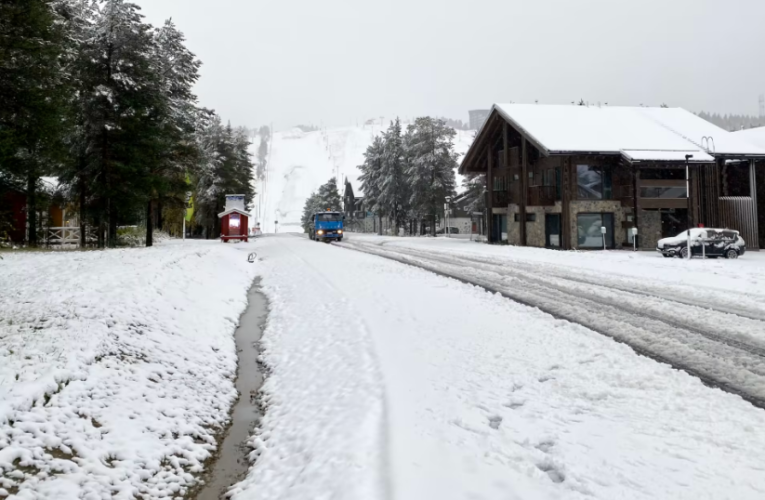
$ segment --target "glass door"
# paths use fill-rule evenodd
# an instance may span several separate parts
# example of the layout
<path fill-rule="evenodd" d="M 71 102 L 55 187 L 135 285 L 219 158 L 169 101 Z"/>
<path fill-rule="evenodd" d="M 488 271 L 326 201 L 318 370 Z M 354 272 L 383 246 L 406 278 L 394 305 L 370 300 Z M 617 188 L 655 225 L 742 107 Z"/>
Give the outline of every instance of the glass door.
<path fill-rule="evenodd" d="M 545 246 L 548 248 L 561 248 L 561 214 L 545 214 Z"/>

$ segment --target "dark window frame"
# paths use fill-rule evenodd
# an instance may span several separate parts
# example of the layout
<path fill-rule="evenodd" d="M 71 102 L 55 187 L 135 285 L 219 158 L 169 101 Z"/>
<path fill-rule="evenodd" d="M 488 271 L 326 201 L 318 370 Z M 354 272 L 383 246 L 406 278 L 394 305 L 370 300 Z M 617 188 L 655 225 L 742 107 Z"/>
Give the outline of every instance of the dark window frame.
<path fill-rule="evenodd" d="M 579 216 L 591 216 L 596 215 L 600 217 L 601 223 L 601 227 L 604 225 L 603 220 L 605 216 L 610 216 L 610 227 L 606 225 L 607 230 L 606 234 L 610 235 L 609 241 L 607 241 L 607 249 L 615 249 L 617 246 L 617 239 L 614 233 L 616 224 L 616 214 L 613 212 L 578 212 L 576 214 L 577 232 L 579 225 Z M 577 234 L 577 248 L 588 249 L 602 249 L 602 244 L 599 246 L 583 246 L 579 241 L 579 237 Z"/>
<path fill-rule="evenodd" d="M 609 201 L 614 199 L 613 186 L 613 166 L 585 163 L 576 163 L 575 176 L 576 174 L 576 186 L 577 200 L 596 201 Z M 600 197 L 579 197 L 580 188 L 579 179 L 579 167 L 586 167 L 591 170 L 599 172 L 601 181 Z"/>
<path fill-rule="evenodd" d="M 532 213 L 527 212 L 526 215 L 526 222 L 536 222 L 536 215 L 538 215 L 534 212 L 530 212 Z M 517 213 L 514 213 L 514 222 L 520 222 L 520 213 L 515 212 Z"/>

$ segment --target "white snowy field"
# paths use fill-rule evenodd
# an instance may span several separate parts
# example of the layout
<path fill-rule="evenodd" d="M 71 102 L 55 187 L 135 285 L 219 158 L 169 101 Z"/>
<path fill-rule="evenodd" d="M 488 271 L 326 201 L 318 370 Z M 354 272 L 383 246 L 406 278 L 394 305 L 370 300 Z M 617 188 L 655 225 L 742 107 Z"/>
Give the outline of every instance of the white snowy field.
<path fill-rule="evenodd" d="M 298 128 L 274 132 L 270 146 L 267 180 L 255 182 L 257 195 L 254 204 L 252 224 L 259 221 L 264 232 L 271 233 L 275 231 L 274 222 L 278 220 L 280 232 L 299 230 L 302 211 L 305 201 L 311 194 L 332 177 L 336 177 L 341 194 L 344 188 L 343 179 L 349 179 L 357 196 L 361 193 L 358 177 L 360 173 L 358 166 L 364 162 L 364 153 L 376 135 L 382 134 L 390 125 L 392 119 L 377 119 L 365 125 L 325 128 L 317 131 L 305 132 Z M 455 139 L 455 150 L 462 158 L 472 142 L 474 131 L 458 130 Z M 402 118 L 402 126 L 404 130 L 410 121 Z M 257 140 L 253 147 L 254 155 L 259 144 Z"/>
<path fill-rule="evenodd" d="M 0 497 L 10 495 L 15 499 L 147 499 L 179 497 L 195 484 L 193 473 L 198 473 L 216 447 L 215 437 L 227 420 L 236 393 L 233 382 L 237 364 L 233 334 L 258 265 L 247 264 L 247 254 L 235 245 L 190 241 L 185 244 L 167 243 L 154 248 L 84 252 L 3 254 L 0 264 Z"/>
<path fill-rule="evenodd" d="M 765 433 L 761 432 L 764 413 L 739 397 L 706 386 L 698 379 L 642 356 L 600 334 L 471 286 L 416 268 L 338 246 L 317 243 L 298 236 L 265 237 L 255 244 L 262 259 L 263 287 L 271 303 L 262 356 L 270 371 L 262 392 L 268 411 L 253 441 L 255 463 L 247 478 L 234 489 L 235 500 L 327 498 L 420 500 L 424 498 L 453 499 L 760 499 L 765 497 Z M 596 277 L 620 269 L 627 275 L 661 274 L 668 284 L 691 274 L 676 262 L 671 264 L 643 255 L 632 257 L 537 253 L 453 242 L 397 240 L 400 245 L 457 245 L 483 255 L 502 252 L 520 261 L 539 260 L 566 267 L 575 261 Z M 714 263 L 723 272 L 748 260 Z M 746 290 L 762 294 L 759 284 L 748 283 Z M 720 290 L 737 290 L 734 285 L 721 285 Z M 646 271 L 633 271 L 637 261 Z M 648 271 L 655 264 L 666 269 Z"/>

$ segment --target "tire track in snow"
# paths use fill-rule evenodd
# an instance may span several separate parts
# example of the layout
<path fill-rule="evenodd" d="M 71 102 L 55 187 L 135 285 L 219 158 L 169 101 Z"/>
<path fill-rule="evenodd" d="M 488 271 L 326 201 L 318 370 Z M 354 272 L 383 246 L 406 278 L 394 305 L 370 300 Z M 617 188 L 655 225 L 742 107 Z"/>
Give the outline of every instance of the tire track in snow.
<path fill-rule="evenodd" d="M 500 264 L 483 262 L 477 259 L 427 252 L 408 248 L 400 249 L 396 247 L 396 252 L 438 261 L 452 266 L 465 260 L 470 267 L 495 273 L 503 276 L 534 283 L 566 293 L 574 293 L 601 303 L 622 309 L 626 312 L 655 319 L 682 329 L 692 328 L 695 332 L 717 342 L 765 357 L 765 338 L 759 346 L 754 337 L 741 340 L 732 337 L 747 337 L 740 333 L 742 318 L 752 332 L 765 332 L 765 320 L 748 316 L 742 316 L 724 309 L 719 309 L 682 302 L 661 296 L 642 292 L 638 292 L 592 280 L 570 278 L 553 273 L 540 275 L 539 269 L 525 266 L 530 271 L 517 271 L 515 261 L 512 268 Z M 686 322 L 678 321 L 677 304 L 668 311 L 664 303 L 669 301 L 688 308 Z M 716 330 L 725 332 L 726 336 L 709 329 L 709 311 L 719 314 L 724 319 L 715 323 Z M 640 307 L 630 306 L 627 302 L 617 299 L 620 295 L 633 301 L 637 295 L 641 300 Z M 703 320 L 696 319 L 700 315 L 707 315 Z M 647 306 L 652 306 L 653 312 L 647 310 Z M 575 286 L 568 285 L 564 282 L 573 282 Z M 580 284 L 588 285 L 584 288 L 576 286 Z M 549 278 L 558 278 L 562 283 Z M 736 328 L 731 328 L 730 324 L 736 324 Z M 592 292 L 600 289 L 600 293 Z M 614 291 L 621 292 L 614 295 Z"/>
<path fill-rule="evenodd" d="M 528 306 L 537 308 L 554 316 L 584 326 L 628 345 L 637 352 L 687 372 L 699 378 L 707 384 L 738 395 L 761 408 L 765 408 L 765 358 L 760 348 L 699 330 L 686 324 L 648 314 L 644 309 L 629 307 L 616 301 L 593 296 L 583 297 L 580 290 L 574 296 L 571 291 L 552 286 L 539 276 L 518 275 L 514 276 L 505 269 L 484 270 L 475 262 L 465 262 L 450 256 L 428 254 L 424 251 L 412 256 L 407 249 L 384 250 L 378 246 L 344 242 L 335 245 L 391 259 L 478 286 Z"/>
<path fill-rule="evenodd" d="M 731 314 L 756 321 L 765 321 L 765 312 L 746 307 L 728 302 L 723 306 L 718 302 L 713 303 L 698 297 L 680 298 L 681 293 L 667 294 L 658 293 L 655 289 L 647 292 L 647 288 L 636 282 L 630 283 L 630 288 L 621 285 L 612 279 L 592 280 L 580 275 L 575 275 L 560 268 L 560 266 L 541 263 L 536 266 L 517 260 L 508 260 L 502 261 L 488 257 L 475 257 L 470 255 L 439 252 L 430 252 L 404 247 L 392 247 L 399 251 L 416 252 L 427 255 L 436 255 L 504 268 L 509 265 L 535 274 L 539 273 L 539 267 L 544 267 L 546 275 L 569 281 L 612 289 L 631 294 L 665 300 L 688 306 L 699 307 L 726 314 Z M 389 241 L 383 241 L 376 245 L 365 243 L 353 243 L 358 244 L 384 247 Z M 730 295 L 731 291 L 711 288 L 710 290 L 723 294 Z M 748 297 L 748 294 L 740 293 L 740 297 Z M 390 246 L 386 246 L 386 250 L 392 249 Z"/>

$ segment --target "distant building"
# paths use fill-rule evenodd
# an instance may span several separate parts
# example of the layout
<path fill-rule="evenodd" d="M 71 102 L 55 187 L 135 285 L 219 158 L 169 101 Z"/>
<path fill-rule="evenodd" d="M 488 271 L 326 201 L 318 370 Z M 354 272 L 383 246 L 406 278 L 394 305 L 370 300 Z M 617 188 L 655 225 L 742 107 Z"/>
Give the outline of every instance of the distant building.
<path fill-rule="evenodd" d="M 477 130 L 481 128 L 481 127 L 488 117 L 491 111 L 487 109 L 481 110 L 469 110 L 469 125 L 471 130 Z"/>

